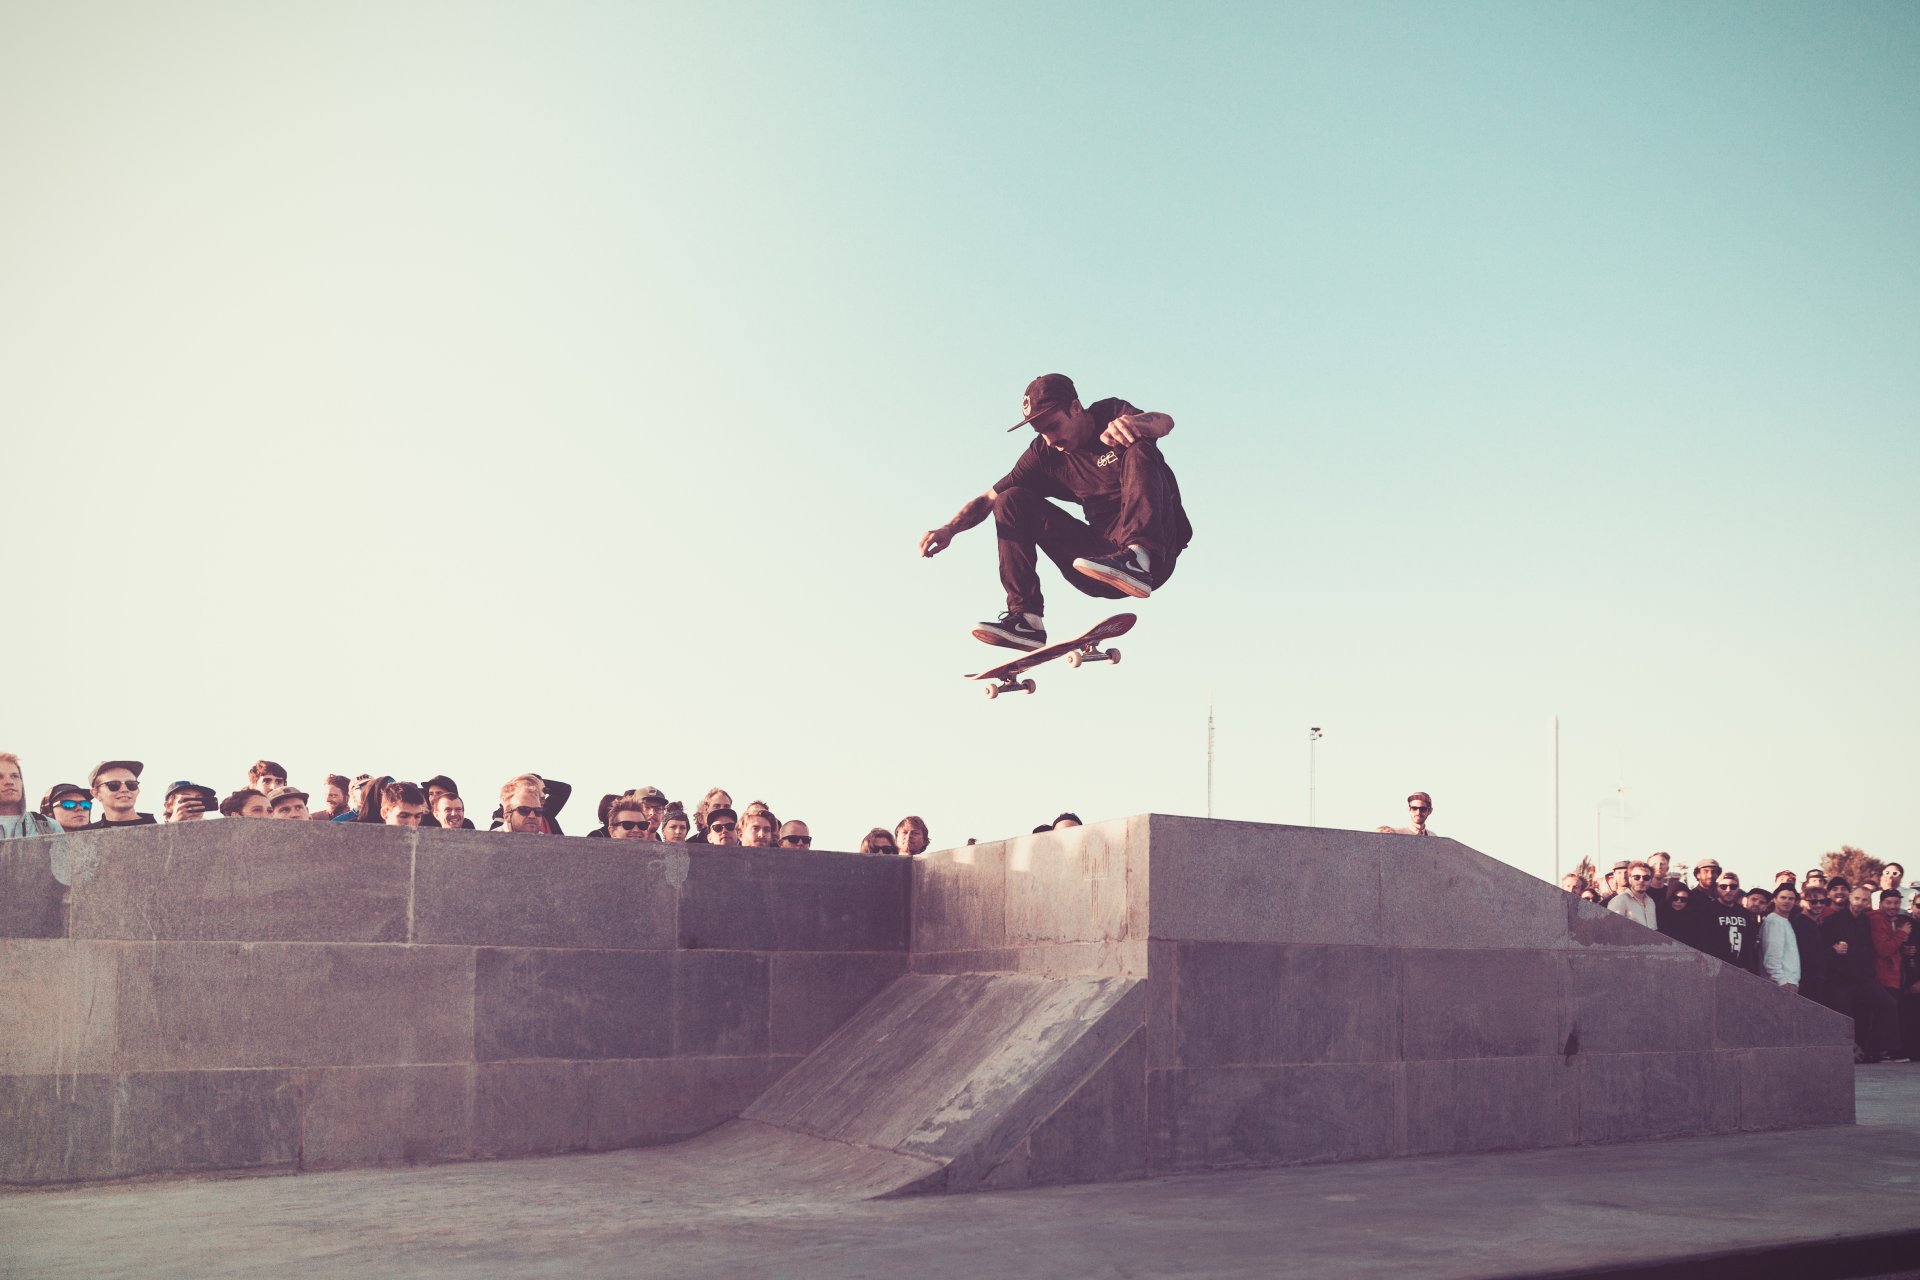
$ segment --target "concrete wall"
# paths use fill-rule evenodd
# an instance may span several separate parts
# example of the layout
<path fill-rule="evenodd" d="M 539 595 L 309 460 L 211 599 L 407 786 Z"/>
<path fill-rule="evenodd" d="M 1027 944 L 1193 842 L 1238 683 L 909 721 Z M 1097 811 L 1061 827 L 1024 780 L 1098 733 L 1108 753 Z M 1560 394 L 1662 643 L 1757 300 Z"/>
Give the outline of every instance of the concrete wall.
<path fill-rule="evenodd" d="M 1453 841 L 1148 816 L 905 859 L 233 821 L 0 843 L 0 1182 L 34 1183 L 216 1168 L 314 1168 L 665 1143 L 731 1121 L 706 1140 L 717 1158 L 830 1172 L 866 1194 L 1125 1178 L 1166 1171 L 1549 1146 L 1850 1121 L 1854 1102 L 1849 1021 L 1578 900 Z"/>
<path fill-rule="evenodd" d="M 201 823 L 0 843 L 0 1183 L 41 1183 L 206 1169 L 316 1168 L 621 1147 L 679 1140 L 734 1116 L 907 968 L 908 864 L 860 855 L 689 847 L 261 821 Z"/>
<path fill-rule="evenodd" d="M 1144 975 L 1147 999 L 1124 1012 L 1139 1025 L 1103 1031 L 1114 1049 L 981 1185 L 1014 1185 L 1201 1169 L 1567 1145 L 1852 1121 L 1854 1098 L 1849 1020 L 1450 841 L 1154 816 L 930 855 L 915 866 L 915 971 Z"/>

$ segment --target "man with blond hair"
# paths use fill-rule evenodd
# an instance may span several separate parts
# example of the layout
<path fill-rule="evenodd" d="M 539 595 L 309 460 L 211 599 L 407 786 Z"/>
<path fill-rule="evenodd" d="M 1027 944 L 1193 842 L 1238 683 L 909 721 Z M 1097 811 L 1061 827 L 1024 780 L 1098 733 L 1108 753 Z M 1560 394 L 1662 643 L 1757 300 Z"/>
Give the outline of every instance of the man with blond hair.
<path fill-rule="evenodd" d="M 19 756 L 9 752 L 0 752 L 0 839 L 36 835 L 63 835 L 63 827 L 51 817 L 29 810 L 26 802 L 26 790 Z"/>
<path fill-rule="evenodd" d="M 502 831 L 515 834 L 546 834 L 545 815 L 545 783 L 539 775 L 529 773 L 517 776 L 504 783 L 500 792 Z"/>

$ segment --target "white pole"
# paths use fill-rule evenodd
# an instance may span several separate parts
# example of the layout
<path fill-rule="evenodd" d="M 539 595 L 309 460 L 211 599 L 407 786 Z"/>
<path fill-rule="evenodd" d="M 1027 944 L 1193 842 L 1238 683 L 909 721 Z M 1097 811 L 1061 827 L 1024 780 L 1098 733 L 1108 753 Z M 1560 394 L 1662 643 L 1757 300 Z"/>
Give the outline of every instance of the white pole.
<path fill-rule="evenodd" d="M 1210 694 L 1207 722 L 1206 744 L 1207 748 L 1206 775 L 1206 815 L 1210 820 L 1213 816 L 1214 741 L 1214 715 L 1213 700 Z"/>
<path fill-rule="evenodd" d="M 1552 719 L 1553 805 L 1553 850 L 1554 882 L 1557 886 L 1561 881 L 1560 814 L 1560 723 L 1557 714 Z"/>
<path fill-rule="evenodd" d="M 1309 749 L 1310 763 L 1309 810 L 1309 826 L 1317 826 L 1317 800 L 1316 745 L 1322 736 L 1321 727 L 1315 726 L 1310 728 Z"/>

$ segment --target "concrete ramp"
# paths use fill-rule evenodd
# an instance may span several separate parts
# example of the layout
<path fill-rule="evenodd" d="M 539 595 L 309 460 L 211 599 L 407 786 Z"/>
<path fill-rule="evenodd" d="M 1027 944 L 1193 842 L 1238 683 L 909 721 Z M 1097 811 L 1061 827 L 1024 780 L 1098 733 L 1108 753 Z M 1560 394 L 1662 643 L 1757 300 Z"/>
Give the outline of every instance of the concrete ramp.
<path fill-rule="evenodd" d="M 717 1158 L 751 1160 L 864 1197 L 927 1191 L 952 1191 L 1100 1177 L 1097 1169 L 1066 1170 L 1075 1150 L 1103 1154 L 1114 1138 L 1131 1147 L 1139 1143 L 1138 1116 L 1117 1121 L 1097 1099 L 1137 1092 L 1144 1077 L 1144 987 L 1138 979 L 1108 976 L 1055 979 L 1015 974 L 909 975 L 897 980 L 727 1126 L 697 1141 Z M 1136 1073 L 1132 1091 L 1102 1088 L 1102 1076 L 1116 1071 Z M 1046 1158 L 1036 1164 L 1032 1140 L 1038 1135 Z M 1072 1106 L 1085 1093 L 1096 1103 Z"/>

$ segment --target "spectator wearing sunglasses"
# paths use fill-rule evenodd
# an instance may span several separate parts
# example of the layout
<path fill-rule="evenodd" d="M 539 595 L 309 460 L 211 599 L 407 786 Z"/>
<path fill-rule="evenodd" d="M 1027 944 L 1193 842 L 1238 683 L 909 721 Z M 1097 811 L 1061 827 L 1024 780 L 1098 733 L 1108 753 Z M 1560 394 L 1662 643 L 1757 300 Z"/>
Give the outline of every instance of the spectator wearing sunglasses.
<path fill-rule="evenodd" d="M 1625 891 L 1615 894 L 1606 905 L 1610 912 L 1624 916 L 1650 929 L 1658 929 L 1656 902 L 1646 891 L 1654 873 L 1648 862 L 1631 862 L 1625 871 Z"/>
<path fill-rule="evenodd" d="M 533 802 L 521 801 L 522 806 L 530 803 L 541 809 L 540 822 L 544 834 L 557 835 L 565 834 L 556 818 L 571 794 L 571 784 L 529 772 L 509 782 L 509 787 L 530 778 L 540 786 L 539 798 Z M 496 808 L 491 816 L 490 829 L 499 830 L 505 825 L 504 805 Z"/>
<path fill-rule="evenodd" d="M 895 855 L 900 852 L 891 833 L 882 827 L 869 830 L 860 842 L 858 851 L 864 853 Z"/>
<path fill-rule="evenodd" d="M 513 834 L 547 834 L 544 780 L 537 774 L 523 774 L 509 780 L 502 787 L 500 793 L 500 825 L 496 829 Z"/>
<path fill-rule="evenodd" d="M 631 793 L 614 798 L 609 807 L 606 826 L 608 838 L 615 840 L 648 841 L 652 839 L 652 821 L 640 800 Z"/>
<path fill-rule="evenodd" d="M 96 813 L 100 815 L 89 825 L 89 829 L 97 829 L 156 824 L 156 820 L 151 813 L 136 812 L 143 763 L 135 760 L 108 760 L 96 765 L 89 776 Z"/>
<path fill-rule="evenodd" d="M 1423 791 L 1418 791 L 1408 796 L 1409 825 L 1404 827 L 1381 826 L 1375 829 L 1378 833 L 1420 836 L 1434 835 L 1427 827 L 1427 821 L 1433 809 L 1431 797 Z"/>
<path fill-rule="evenodd" d="M 41 801 L 39 811 L 42 815 L 50 817 L 64 830 L 74 830 L 86 826 L 92 819 L 93 802 L 84 787 L 70 783 L 60 783 L 49 789 Z M 0 770 L 4 770 L 4 764 L 0 764 Z"/>
<path fill-rule="evenodd" d="M 658 840 L 662 838 L 662 832 L 669 803 L 667 796 L 661 789 L 653 786 L 642 786 L 627 793 L 641 804 L 652 827 L 653 839 Z"/>
<path fill-rule="evenodd" d="M 1759 920 L 1746 910 L 1738 877 L 1730 872 L 1723 872 L 1715 879 L 1715 899 L 1697 911 L 1698 918 L 1690 920 L 1694 927 L 1689 941 L 1698 949 L 1723 961 L 1754 973 L 1759 973 Z"/>
<path fill-rule="evenodd" d="M 721 806 L 710 811 L 707 816 L 707 838 L 705 842 L 711 845 L 740 846 L 739 823 L 738 815 L 731 807 Z"/>
<path fill-rule="evenodd" d="M 1688 914 L 1693 898 L 1692 891 L 1676 881 L 1669 886 L 1667 894 L 1658 904 L 1657 917 L 1659 931 L 1669 936 L 1684 941 L 1688 932 L 1692 927 L 1692 921 Z"/>
<path fill-rule="evenodd" d="M 23 772 L 18 756 L 9 752 L 0 752 L 0 838 L 13 838 L 37 835 L 61 835 L 66 828 L 44 811 L 29 812 L 26 805 L 26 791 Z M 43 801 L 43 810 L 48 802 Z"/>
<path fill-rule="evenodd" d="M 708 838 L 706 834 L 710 815 L 716 809 L 723 807 L 731 809 L 732 803 L 730 793 L 722 787 L 714 787 L 709 790 L 698 804 L 693 815 L 694 831 L 687 843 L 706 843 Z"/>
<path fill-rule="evenodd" d="M 789 820 L 779 828 L 778 841 L 780 847 L 799 850 L 810 849 L 812 845 L 812 838 L 808 824 L 799 820 Z"/>

